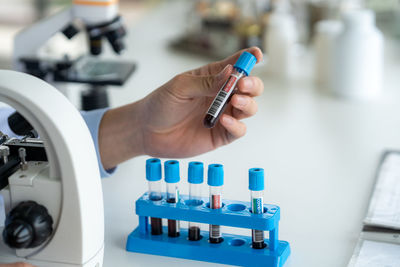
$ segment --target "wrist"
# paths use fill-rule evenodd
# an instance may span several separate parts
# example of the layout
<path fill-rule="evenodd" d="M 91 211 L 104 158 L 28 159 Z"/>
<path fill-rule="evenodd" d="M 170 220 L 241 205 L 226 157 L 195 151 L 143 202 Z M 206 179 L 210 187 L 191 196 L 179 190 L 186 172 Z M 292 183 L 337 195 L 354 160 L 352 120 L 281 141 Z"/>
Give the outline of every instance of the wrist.
<path fill-rule="evenodd" d="M 144 154 L 143 139 L 143 131 L 141 115 L 141 109 L 142 103 L 139 101 L 124 106 L 108 110 L 104 115 L 99 128 L 99 148 L 102 163 L 105 169 L 109 169 L 114 167 L 120 163 L 134 157 L 139 156 Z"/>

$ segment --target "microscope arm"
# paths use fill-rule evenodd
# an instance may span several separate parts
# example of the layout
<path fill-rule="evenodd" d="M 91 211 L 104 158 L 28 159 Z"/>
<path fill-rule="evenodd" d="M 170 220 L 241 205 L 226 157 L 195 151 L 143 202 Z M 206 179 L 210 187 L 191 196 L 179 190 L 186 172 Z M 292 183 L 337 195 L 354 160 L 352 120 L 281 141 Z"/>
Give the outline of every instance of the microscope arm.
<path fill-rule="evenodd" d="M 37 52 L 52 36 L 61 31 L 71 23 L 73 19 L 73 15 L 72 8 L 70 7 L 50 17 L 43 20 L 39 21 L 31 26 L 26 28 L 17 34 L 14 41 L 14 50 L 13 59 L 14 69 L 20 71 L 24 71 L 24 66 L 20 61 L 21 58 L 26 57 L 35 57 Z"/>
<path fill-rule="evenodd" d="M 68 100 L 52 86 L 41 80 L 29 75 L 12 71 L 0 70 L 0 101 L 8 104 L 17 110 L 23 117 L 27 119 L 43 140 L 48 162 L 49 170 L 46 175 L 48 181 L 58 180 L 62 183 L 58 216 L 52 219 L 59 218 L 52 236 L 48 243 L 35 254 L 27 258 L 37 266 L 63 266 L 85 267 L 102 266 L 102 261 L 104 238 L 104 216 L 102 190 L 95 148 L 88 129 L 80 114 Z M 55 193 L 43 191 L 40 195 L 50 195 Z M 11 198 L 14 202 L 14 195 L 19 192 L 11 192 Z M 52 99 L 46 102 L 45 99 Z"/>

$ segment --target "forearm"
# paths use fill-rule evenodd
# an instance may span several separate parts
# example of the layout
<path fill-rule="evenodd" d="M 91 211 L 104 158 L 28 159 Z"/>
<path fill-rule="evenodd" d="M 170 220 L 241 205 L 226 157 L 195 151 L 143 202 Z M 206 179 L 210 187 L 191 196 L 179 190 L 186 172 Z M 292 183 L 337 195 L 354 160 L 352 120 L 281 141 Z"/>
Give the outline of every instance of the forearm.
<path fill-rule="evenodd" d="M 121 107 L 108 110 L 104 115 L 101 121 L 99 129 L 98 140 L 102 163 L 105 169 L 109 169 L 114 167 L 120 163 L 136 156 L 143 155 L 144 153 L 143 140 L 143 135 L 141 109 L 142 102 L 138 101 Z"/>

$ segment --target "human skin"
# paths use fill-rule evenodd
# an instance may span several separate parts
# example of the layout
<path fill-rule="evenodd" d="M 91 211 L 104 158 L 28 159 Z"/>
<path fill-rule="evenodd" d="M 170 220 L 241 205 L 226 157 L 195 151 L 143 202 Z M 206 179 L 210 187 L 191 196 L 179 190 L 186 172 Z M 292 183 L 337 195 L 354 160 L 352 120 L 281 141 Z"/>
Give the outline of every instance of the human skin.
<path fill-rule="evenodd" d="M 139 101 L 107 111 L 100 124 L 99 133 L 99 146 L 102 163 L 105 169 L 110 169 L 122 162 L 134 157 L 142 155 L 167 158 L 182 158 L 195 156 L 215 149 L 221 146 L 226 145 L 246 134 L 246 126 L 242 120 L 254 115 L 257 111 L 257 105 L 254 98 L 263 93 L 263 83 L 258 77 L 252 76 L 242 78 L 237 85 L 238 92 L 233 96 L 224 113 L 214 128 L 210 129 L 204 127 L 203 122 L 205 114 L 220 88 L 232 72 L 233 66 L 243 51 L 248 51 L 256 57 L 259 63 L 262 59 L 262 51 L 255 46 L 238 52 L 222 61 L 212 63 L 207 65 L 178 75 Z"/>

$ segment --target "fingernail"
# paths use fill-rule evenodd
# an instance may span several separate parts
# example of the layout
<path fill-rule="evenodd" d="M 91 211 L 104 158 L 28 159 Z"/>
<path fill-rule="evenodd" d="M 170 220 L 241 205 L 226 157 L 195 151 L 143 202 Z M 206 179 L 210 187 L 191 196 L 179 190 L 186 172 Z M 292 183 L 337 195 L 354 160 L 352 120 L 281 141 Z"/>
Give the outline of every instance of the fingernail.
<path fill-rule="evenodd" d="M 253 87 L 254 85 L 254 83 L 252 79 L 250 78 L 246 78 L 242 79 L 244 80 L 244 87 L 247 89 L 249 89 Z"/>
<path fill-rule="evenodd" d="M 237 104 L 237 105 L 241 106 L 245 106 L 247 103 L 247 98 L 243 97 L 244 96 L 237 95 L 237 100 L 236 98 Z"/>
<path fill-rule="evenodd" d="M 225 67 L 222 72 L 224 74 L 231 72 L 232 66 L 233 65 L 229 64 L 226 66 Z"/>
<path fill-rule="evenodd" d="M 224 122 L 224 123 L 229 125 L 233 124 L 233 118 L 229 116 L 223 116 L 223 118 L 222 118 Z"/>

